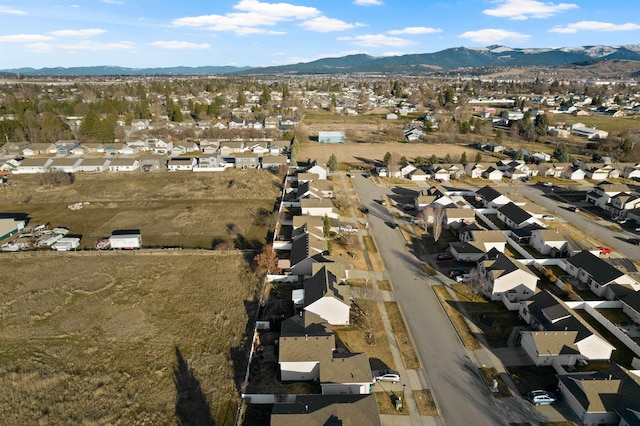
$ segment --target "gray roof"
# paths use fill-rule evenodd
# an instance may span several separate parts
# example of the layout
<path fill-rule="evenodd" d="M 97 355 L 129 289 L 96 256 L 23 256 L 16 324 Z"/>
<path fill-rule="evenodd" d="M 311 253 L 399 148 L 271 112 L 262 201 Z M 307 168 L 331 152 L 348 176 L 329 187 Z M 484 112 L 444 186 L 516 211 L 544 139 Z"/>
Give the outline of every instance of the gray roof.
<path fill-rule="evenodd" d="M 366 395 L 297 395 L 295 403 L 287 404 L 274 404 L 271 417 L 271 426 L 288 426 L 297 424 L 308 426 L 358 426 L 362 425 L 377 426 L 381 425 L 375 394 Z"/>
<path fill-rule="evenodd" d="M 567 262 L 578 268 L 582 269 L 588 273 L 594 281 L 601 285 L 610 283 L 612 281 L 624 275 L 624 273 L 597 256 L 586 250 L 583 251 L 567 259 Z"/>
<path fill-rule="evenodd" d="M 622 302 L 626 304 L 635 311 L 640 312 L 640 290 L 639 290 L 627 296 L 622 299 Z"/>
<path fill-rule="evenodd" d="M 307 311 L 302 311 L 300 315 L 295 315 L 283 321 L 281 327 L 281 336 L 297 336 L 308 335 L 312 336 L 332 334 L 333 330 L 332 326 L 319 316 L 317 314 Z"/>
<path fill-rule="evenodd" d="M 349 304 L 348 296 L 349 286 L 340 282 L 345 276 L 343 264 L 332 264 L 336 267 L 331 267 L 332 263 L 324 263 L 318 266 L 319 270 L 316 271 L 311 278 L 305 280 L 303 285 L 305 293 L 304 298 L 304 307 L 308 306 L 323 297 L 333 297 L 341 301 L 346 304 Z"/>
<path fill-rule="evenodd" d="M 499 208 L 498 211 L 516 224 L 521 224 L 532 218 L 532 215 L 523 209 L 512 202 L 509 203 Z"/>
<path fill-rule="evenodd" d="M 492 187 L 487 185 L 483 187 L 476 191 L 476 194 L 482 196 L 485 200 L 490 201 L 491 201 L 499 197 L 503 194 L 498 191 Z"/>

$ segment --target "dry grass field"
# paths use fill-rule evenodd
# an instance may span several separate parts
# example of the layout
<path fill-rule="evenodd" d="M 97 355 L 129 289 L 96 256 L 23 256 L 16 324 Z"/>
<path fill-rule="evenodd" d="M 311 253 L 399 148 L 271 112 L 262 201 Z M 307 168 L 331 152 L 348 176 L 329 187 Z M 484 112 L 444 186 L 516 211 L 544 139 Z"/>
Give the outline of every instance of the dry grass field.
<path fill-rule="evenodd" d="M 40 186 L 38 175 L 12 175 L 9 185 L 0 187 L 0 213 L 25 213 L 30 219 L 30 225 L 44 223 L 66 227 L 74 234 L 82 234 L 81 248 L 94 248 L 97 239 L 109 236 L 114 229 L 140 229 L 145 247 L 178 246 L 200 248 L 210 248 L 224 241 L 235 242 L 239 246 L 254 247 L 264 244 L 268 228 L 255 217 L 258 211 L 271 212 L 276 198 L 280 193 L 278 177 L 266 170 L 241 171 L 232 169 L 221 173 L 147 173 L 139 172 L 125 173 L 75 174 L 75 182 L 67 186 L 52 187 Z M 81 202 L 90 202 L 79 210 L 70 210 L 67 206 Z"/>
<path fill-rule="evenodd" d="M 217 425 L 233 423 L 237 398 L 234 375 L 243 371 L 240 365 L 245 357 L 241 352 L 248 316 L 257 283 L 241 255 L 199 254 L 148 254 L 86 253 L 79 254 L 26 254 L 5 256 L 0 264 L 0 276 L 6 277 L 0 290 L 0 423 L 15 425 L 111 424 L 116 425 L 147 424 L 160 425 L 203 424 L 211 418 Z"/>
<path fill-rule="evenodd" d="M 352 167 L 362 167 L 366 169 L 374 167 L 376 162 L 381 162 L 386 152 L 398 154 L 398 158 L 404 155 L 412 162 L 418 155 L 426 159 L 435 154 L 439 159 L 443 159 L 448 153 L 454 162 L 458 161 L 462 153 L 466 151 L 469 161 L 473 161 L 478 151 L 470 147 L 448 144 L 419 144 L 397 143 L 355 143 L 333 144 L 322 144 L 314 142 L 302 143 L 298 160 L 315 159 L 321 164 L 326 164 L 331 154 L 335 154 L 340 164 Z"/>

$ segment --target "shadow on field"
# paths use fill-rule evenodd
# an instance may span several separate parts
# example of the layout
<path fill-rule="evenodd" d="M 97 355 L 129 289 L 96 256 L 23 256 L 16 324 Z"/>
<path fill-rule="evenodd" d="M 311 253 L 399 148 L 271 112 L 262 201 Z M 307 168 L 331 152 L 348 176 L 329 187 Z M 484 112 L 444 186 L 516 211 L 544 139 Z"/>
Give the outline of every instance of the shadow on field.
<path fill-rule="evenodd" d="M 214 425 L 215 423 L 211 415 L 210 407 L 206 397 L 202 391 L 199 380 L 195 376 L 193 370 L 188 366 L 187 362 L 183 357 L 178 347 L 175 348 L 176 358 L 176 365 L 174 368 L 174 382 L 176 389 L 176 416 L 179 425 Z"/>

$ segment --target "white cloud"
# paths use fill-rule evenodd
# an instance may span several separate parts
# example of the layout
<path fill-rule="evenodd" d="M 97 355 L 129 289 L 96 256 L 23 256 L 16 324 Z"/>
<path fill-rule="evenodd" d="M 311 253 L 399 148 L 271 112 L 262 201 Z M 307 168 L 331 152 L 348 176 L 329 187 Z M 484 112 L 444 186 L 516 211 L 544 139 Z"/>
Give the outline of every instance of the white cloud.
<path fill-rule="evenodd" d="M 299 26 L 312 31 L 323 32 L 342 31 L 350 29 L 359 26 L 363 26 L 360 24 L 351 24 L 338 19 L 329 18 L 324 16 L 320 16 L 306 21 L 298 25 Z"/>
<path fill-rule="evenodd" d="M 63 30 L 51 31 L 49 34 L 60 37 L 89 37 L 98 35 L 102 34 L 107 31 L 103 29 L 91 28 L 93 29 L 69 30 Z"/>
<path fill-rule="evenodd" d="M 517 20 L 525 20 L 529 18 L 548 18 L 565 11 L 578 8 L 578 5 L 571 3 L 561 3 L 555 4 L 551 2 L 542 2 L 535 0 L 495 0 L 500 5 L 493 9 L 487 9 L 483 11 L 484 14 L 492 16 Z"/>
<path fill-rule="evenodd" d="M 15 34 L 11 35 L 0 36 L 0 42 L 19 42 L 17 43 L 26 42 L 39 42 L 51 40 L 54 38 L 49 36 L 36 34 Z"/>
<path fill-rule="evenodd" d="M 369 35 L 364 35 L 352 37 L 339 37 L 338 40 L 345 41 L 349 41 L 360 46 L 379 47 L 383 46 L 388 47 L 401 47 L 413 44 L 413 42 L 409 40 L 397 37 L 393 37 L 383 34 L 373 34 Z"/>
<path fill-rule="evenodd" d="M 576 33 L 579 31 L 600 31 L 604 32 L 640 30 L 640 25 L 633 23 L 617 24 L 595 21 L 581 21 L 579 22 L 571 23 L 563 27 L 561 26 L 556 26 L 548 31 L 550 32 L 561 33 L 565 33 L 569 34 Z"/>
<path fill-rule="evenodd" d="M 123 5 L 124 3 L 124 1 L 116 0 L 103 0 L 104 3 L 114 5 Z"/>
<path fill-rule="evenodd" d="M 380 0 L 354 0 L 354 4 L 356 5 L 365 6 L 377 5 L 381 5 L 384 3 Z"/>
<path fill-rule="evenodd" d="M 239 34 L 253 34 L 257 33 L 268 34 L 282 34 L 282 31 L 270 32 L 256 29 L 255 27 L 274 26 L 283 21 L 310 19 L 322 15 L 320 11 L 313 7 L 299 6 L 286 3 L 265 3 L 254 0 L 242 0 L 233 7 L 241 12 L 228 13 L 224 15 L 204 15 L 179 18 L 172 21 L 172 25 L 179 27 L 201 27 L 213 31 L 230 31 Z"/>
<path fill-rule="evenodd" d="M 192 49 L 208 49 L 212 45 L 205 43 L 200 44 L 182 41 L 156 41 L 151 43 L 154 46 L 163 49 L 177 50 Z"/>
<path fill-rule="evenodd" d="M 417 26 L 419 27 L 406 27 L 402 29 L 398 30 L 391 30 L 386 33 L 388 34 L 397 35 L 408 34 L 412 35 L 425 34 L 442 32 L 442 30 L 440 29 L 428 27 L 423 27 Z"/>
<path fill-rule="evenodd" d="M 482 29 L 484 30 L 472 31 L 468 31 L 458 36 L 461 38 L 465 38 L 477 43 L 492 44 L 505 41 L 517 43 L 527 41 L 532 36 L 516 32 L 512 32 L 500 29 Z"/>
<path fill-rule="evenodd" d="M 27 15 L 27 12 L 17 9 L 12 8 L 7 6 L 4 6 L 0 5 L 0 14 L 20 15 Z"/>
<path fill-rule="evenodd" d="M 126 51 L 136 50 L 136 46 L 134 43 L 125 41 L 121 42 L 101 43 L 94 42 L 88 41 L 82 41 L 77 43 L 57 44 L 53 45 L 53 47 L 65 50 L 77 51 L 82 50 L 107 51 L 112 50 L 128 50 Z"/>
<path fill-rule="evenodd" d="M 28 51 L 38 53 L 46 53 L 52 51 L 52 47 L 50 44 L 42 42 L 38 42 L 40 43 L 34 43 L 25 45 L 25 49 Z"/>

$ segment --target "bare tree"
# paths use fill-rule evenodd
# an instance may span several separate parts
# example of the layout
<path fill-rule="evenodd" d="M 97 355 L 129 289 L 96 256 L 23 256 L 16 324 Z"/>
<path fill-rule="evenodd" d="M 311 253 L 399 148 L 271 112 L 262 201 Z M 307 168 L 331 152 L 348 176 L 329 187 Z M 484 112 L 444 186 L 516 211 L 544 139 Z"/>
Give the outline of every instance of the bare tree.
<path fill-rule="evenodd" d="M 442 233 L 445 211 L 442 205 L 437 205 L 434 209 L 434 217 L 432 225 L 432 234 L 434 241 L 438 241 Z"/>
<path fill-rule="evenodd" d="M 346 193 L 340 193 L 333 199 L 333 203 L 335 207 L 339 209 L 341 213 L 344 213 L 348 211 L 351 207 L 351 201 L 349 197 Z"/>
<path fill-rule="evenodd" d="M 490 284 L 490 280 L 484 275 L 480 271 L 478 267 L 471 269 L 469 279 L 465 281 L 467 285 L 471 290 L 472 292 L 478 295 L 483 295 L 489 290 Z"/>

